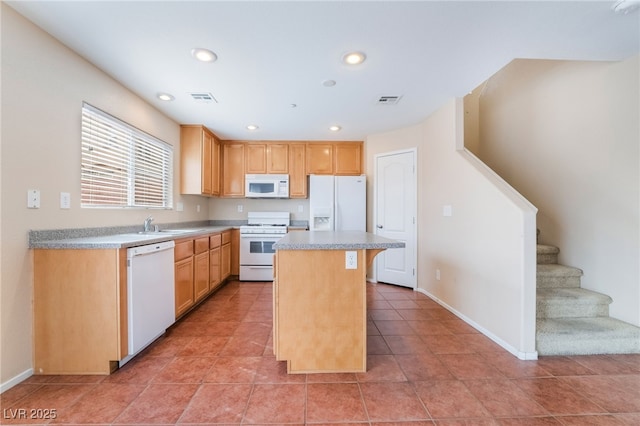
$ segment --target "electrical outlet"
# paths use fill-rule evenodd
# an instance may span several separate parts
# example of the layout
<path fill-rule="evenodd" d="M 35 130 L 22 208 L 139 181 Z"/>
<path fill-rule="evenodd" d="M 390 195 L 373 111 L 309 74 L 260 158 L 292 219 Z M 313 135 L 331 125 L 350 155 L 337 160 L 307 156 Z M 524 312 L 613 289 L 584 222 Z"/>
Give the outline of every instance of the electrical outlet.
<path fill-rule="evenodd" d="M 436 269 L 435 274 L 436 280 L 440 280 L 441 278 L 441 273 L 440 269 Z"/>
<path fill-rule="evenodd" d="M 238 206 L 237 204 L 237 211 L 238 213 L 242 213 L 243 211 L 243 205 L 239 204 Z"/>
<path fill-rule="evenodd" d="M 200 212 L 201 206 L 198 204 L 196 207 L 196 212 Z"/>
<path fill-rule="evenodd" d="M 345 268 L 348 269 L 357 269 L 357 251 L 346 251 L 345 254 Z"/>
<path fill-rule="evenodd" d="M 298 205 L 298 212 L 301 213 L 304 211 L 304 206 L 302 205 Z"/>

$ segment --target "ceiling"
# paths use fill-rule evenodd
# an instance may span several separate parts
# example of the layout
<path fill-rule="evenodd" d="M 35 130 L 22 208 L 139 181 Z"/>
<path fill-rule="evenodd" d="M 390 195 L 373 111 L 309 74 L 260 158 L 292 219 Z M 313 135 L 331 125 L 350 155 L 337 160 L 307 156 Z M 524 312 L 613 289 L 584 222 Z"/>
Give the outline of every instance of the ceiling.
<path fill-rule="evenodd" d="M 204 124 L 223 139 L 258 140 L 363 140 L 367 136 L 419 123 L 453 97 L 465 95 L 515 58 L 620 61 L 640 52 L 640 11 L 623 14 L 612 12 L 613 1 L 408 1 L 226 1 L 6 1 L 13 8 L 179 123 Z M 192 48 L 208 48 L 219 56 L 216 62 L 200 63 L 191 56 Z M 355 50 L 366 53 L 366 61 L 357 67 L 341 63 L 343 54 Z M 211 93 L 217 102 L 195 102 L 191 93 Z M 378 104 L 379 97 L 402 96 L 396 105 Z M 159 101 L 158 92 L 168 92 L 176 98 L 170 102 Z M 335 124 L 343 129 L 330 133 L 328 126 Z M 329 88 L 322 83 L 331 79 L 337 83 Z M 260 126 L 255 131 L 246 130 L 248 124 Z"/>

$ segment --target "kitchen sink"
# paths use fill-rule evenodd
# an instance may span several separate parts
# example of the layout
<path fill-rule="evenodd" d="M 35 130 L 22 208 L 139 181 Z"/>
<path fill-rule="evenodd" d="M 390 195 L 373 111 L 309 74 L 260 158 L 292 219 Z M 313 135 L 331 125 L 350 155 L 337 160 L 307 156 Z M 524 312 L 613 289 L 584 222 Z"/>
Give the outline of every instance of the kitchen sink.
<path fill-rule="evenodd" d="M 148 235 L 164 235 L 162 234 L 169 235 L 177 235 L 191 233 L 200 231 L 203 229 L 160 229 L 162 230 L 152 231 L 140 231 L 139 234 Z"/>

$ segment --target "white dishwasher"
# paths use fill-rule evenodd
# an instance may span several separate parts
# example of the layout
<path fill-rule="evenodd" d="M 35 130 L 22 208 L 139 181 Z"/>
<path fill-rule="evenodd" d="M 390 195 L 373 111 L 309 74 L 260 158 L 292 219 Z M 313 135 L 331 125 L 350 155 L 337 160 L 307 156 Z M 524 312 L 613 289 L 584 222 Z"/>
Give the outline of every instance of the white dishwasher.
<path fill-rule="evenodd" d="M 120 361 L 119 366 L 123 365 L 165 332 L 167 328 L 175 322 L 174 255 L 175 242 L 167 241 L 127 249 L 127 271 L 128 331 L 128 355 Z"/>

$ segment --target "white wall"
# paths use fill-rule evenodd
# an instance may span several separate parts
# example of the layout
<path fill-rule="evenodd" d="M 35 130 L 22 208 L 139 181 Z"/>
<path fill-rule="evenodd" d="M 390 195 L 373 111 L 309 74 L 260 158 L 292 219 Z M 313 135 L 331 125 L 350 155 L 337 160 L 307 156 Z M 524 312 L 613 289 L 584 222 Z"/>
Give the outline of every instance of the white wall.
<path fill-rule="evenodd" d="M 179 196 L 179 125 L 26 20 L 2 2 L 1 9 L 2 108 L 1 205 L 0 243 L 1 339 L 0 384 L 5 388 L 29 374 L 32 367 L 32 260 L 28 245 L 28 230 L 33 229 L 54 229 L 142 224 L 143 219 L 151 213 L 158 223 L 208 219 L 208 201 L 200 197 Z M 153 210 L 119 210 L 81 209 L 79 205 L 80 183 L 80 131 L 81 109 L 84 100 L 175 146 L 175 166 L 174 201 L 184 202 L 185 212 Z M 40 189 L 42 198 L 40 210 L 26 209 L 27 189 Z M 59 208 L 59 192 L 71 192 L 72 209 L 64 210 Z M 201 204 L 201 213 L 196 213 L 196 204 Z"/>
<path fill-rule="evenodd" d="M 209 202 L 209 209 L 210 219 L 215 220 L 219 219 L 228 220 L 246 220 L 248 211 L 281 211 L 290 212 L 290 220 L 309 220 L 309 199 L 285 199 L 281 200 L 277 199 L 273 200 L 263 199 L 249 199 L 243 198 L 233 199 L 212 197 Z M 238 206 L 241 206 L 242 212 L 238 212 Z"/>
<path fill-rule="evenodd" d="M 489 80 L 480 99 L 480 136 L 476 154 L 512 185 L 539 207 L 538 221 L 541 242 L 559 246 L 561 263 L 583 269 L 582 287 L 610 295 L 613 299 L 610 309 L 611 316 L 640 326 L 640 56 L 635 56 L 619 63 L 524 60 L 515 60 Z"/>
<path fill-rule="evenodd" d="M 406 148 L 418 147 L 418 285 L 420 290 L 434 297 L 512 352 L 522 358 L 535 358 L 535 213 L 536 209 L 462 147 L 463 118 L 461 100 L 452 100 L 437 112 L 418 125 L 396 131 L 367 137 L 367 170 L 373 170 L 372 165 L 376 154 Z M 441 212 L 444 205 L 452 206 L 453 215 L 445 218 Z M 436 269 L 441 270 L 441 280 L 435 278 Z M 369 211 L 373 211 L 372 197 L 369 197 Z"/>

